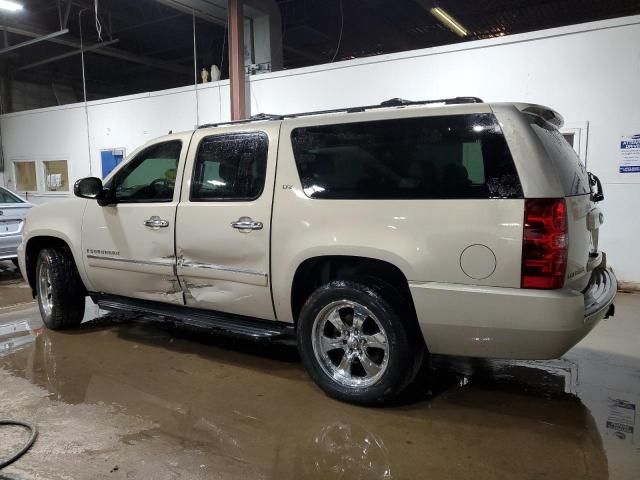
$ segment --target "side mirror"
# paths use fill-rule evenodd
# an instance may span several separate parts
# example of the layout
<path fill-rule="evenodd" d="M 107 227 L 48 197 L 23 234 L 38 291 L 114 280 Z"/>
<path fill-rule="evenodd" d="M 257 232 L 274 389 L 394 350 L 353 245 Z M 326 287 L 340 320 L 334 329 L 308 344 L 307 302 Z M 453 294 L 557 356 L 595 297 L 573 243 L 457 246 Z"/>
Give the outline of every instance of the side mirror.
<path fill-rule="evenodd" d="M 74 192 L 75 196 L 82 198 L 91 199 L 100 199 L 103 194 L 103 188 L 102 179 L 95 177 L 88 177 L 78 180 L 74 185 Z"/>

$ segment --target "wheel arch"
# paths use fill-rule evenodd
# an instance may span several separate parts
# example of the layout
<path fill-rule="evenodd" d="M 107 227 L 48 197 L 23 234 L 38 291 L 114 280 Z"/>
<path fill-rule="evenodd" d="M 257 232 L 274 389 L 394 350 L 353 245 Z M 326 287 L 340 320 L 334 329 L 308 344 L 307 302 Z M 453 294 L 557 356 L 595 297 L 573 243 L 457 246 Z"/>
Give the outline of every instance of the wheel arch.
<path fill-rule="evenodd" d="M 290 304 L 294 326 L 296 323 L 303 305 L 312 292 L 320 286 L 335 280 L 345 280 L 358 281 L 374 287 L 387 288 L 392 288 L 395 295 L 405 303 L 400 306 L 411 318 L 411 322 L 418 326 L 417 317 L 406 274 L 396 265 L 388 261 L 370 257 L 351 255 L 320 255 L 304 259 L 297 267 L 291 283 Z"/>
<path fill-rule="evenodd" d="M 26 241 L 24 250 L 26 270 L 26 276 L 34 297 L 36 288 L 36 269 L 38 256 L 40 251 L 46 248 L 59 248 L 68 251 L 71 256 L 83 282 L 86 288 L 82 274 L 82 270 L 78 261 L 67 239 L 48 234 L 32 236 Z"/>

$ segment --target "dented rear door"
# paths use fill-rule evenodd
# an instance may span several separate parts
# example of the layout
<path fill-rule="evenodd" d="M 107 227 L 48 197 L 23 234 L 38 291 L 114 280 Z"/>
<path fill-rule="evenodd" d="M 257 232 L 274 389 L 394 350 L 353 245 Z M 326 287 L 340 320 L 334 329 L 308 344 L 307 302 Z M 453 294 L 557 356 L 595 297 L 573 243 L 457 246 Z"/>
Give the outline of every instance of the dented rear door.
<path fill-rule="evenodd" d="M 275 319 L 270 289 L 270 247 L 271 213 L 280 122 L 266 122 L 230 128 L 221 127 L 197 131 L 192 139 L 176 221 L 176 248 L 178 277 L 185 292 L 186 305 L 194 307 L 266 319 Z"/>

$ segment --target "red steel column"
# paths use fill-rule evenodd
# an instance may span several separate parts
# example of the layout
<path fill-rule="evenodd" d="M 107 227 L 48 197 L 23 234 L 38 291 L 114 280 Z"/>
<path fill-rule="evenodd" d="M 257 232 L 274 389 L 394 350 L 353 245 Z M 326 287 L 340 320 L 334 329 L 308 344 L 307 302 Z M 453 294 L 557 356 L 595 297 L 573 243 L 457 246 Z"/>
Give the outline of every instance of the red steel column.
<path fill-rule="evenodd" d="M 231 91 L 231 120 L 238 120 L 246 118 L 245 89 L 244 50 L 244 31 L 243 0 L 228 0 L 229 32 L 230 89 Z"/>

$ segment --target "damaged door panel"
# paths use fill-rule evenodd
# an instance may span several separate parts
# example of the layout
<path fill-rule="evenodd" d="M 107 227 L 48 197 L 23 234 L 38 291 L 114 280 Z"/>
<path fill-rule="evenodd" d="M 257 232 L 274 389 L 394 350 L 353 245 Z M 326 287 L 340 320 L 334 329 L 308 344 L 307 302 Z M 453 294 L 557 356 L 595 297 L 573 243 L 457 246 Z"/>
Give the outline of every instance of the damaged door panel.
<path fill-rule="evenodd" d="M 185 181 L 177 211 L 176 234 L 177 272 L 185 293 L 186 304 L 193 307 L 232 313 L 270 320 L 275 319 L 271 297 L 269 274 L 269 257 L 273 188 L 280 121 L 261 125 L 248 125 L 240 132 L 231 132 L 229 128 L 220 128 L 220 133 L 197 131 L 193 137 L 185 171 L 190 180 Z"/>
<path fill-rule="evenodd" d="M 186 134 L 182 137 L 173 137 L 168 141 L 162 139 L 134 154 L 133 158 L 106 180 L 105 187 L 109 192 L 109 199 L 102 206 L 97 202 L 88 202 L 83 220 L 82 248 L 86 270 L 95 290 L 135 298 L 184 305 L 184 295 L 176 273 L 175 240 L 175 218 L 180 189 L 174 186 L 180 185 L 187 147 L 191 134 Z"/>

